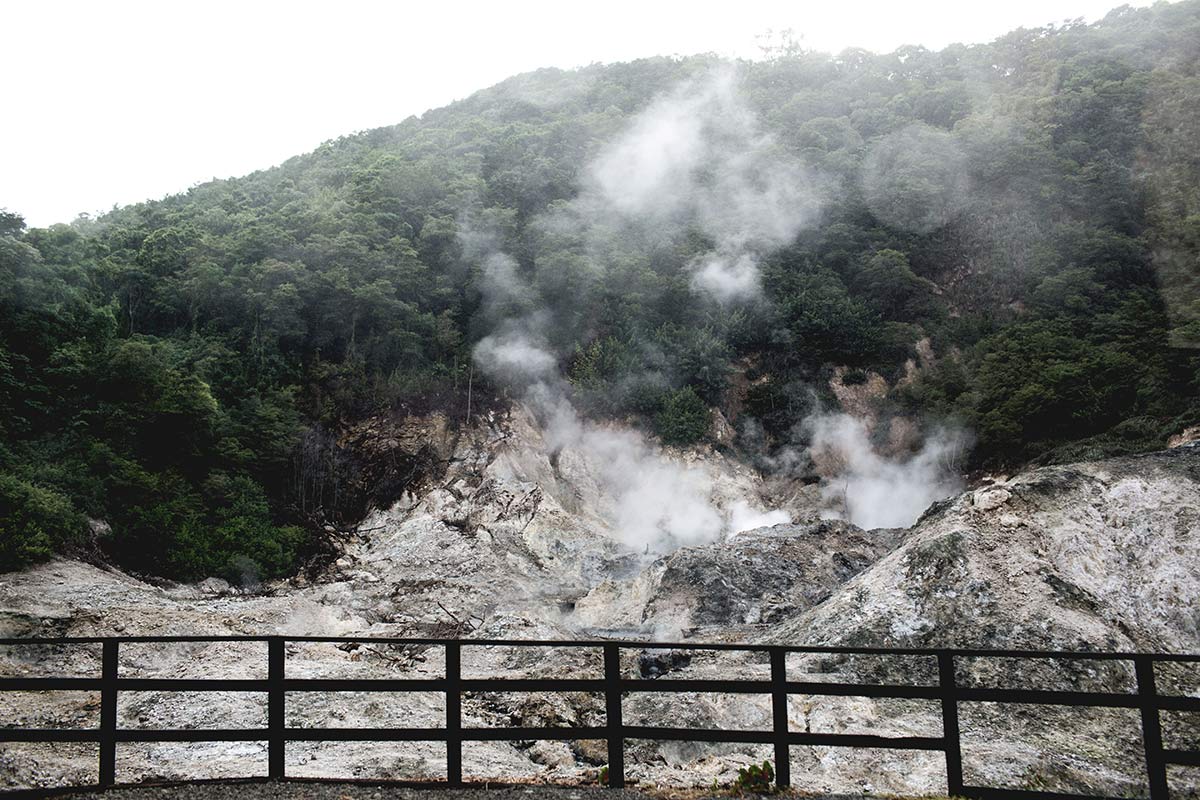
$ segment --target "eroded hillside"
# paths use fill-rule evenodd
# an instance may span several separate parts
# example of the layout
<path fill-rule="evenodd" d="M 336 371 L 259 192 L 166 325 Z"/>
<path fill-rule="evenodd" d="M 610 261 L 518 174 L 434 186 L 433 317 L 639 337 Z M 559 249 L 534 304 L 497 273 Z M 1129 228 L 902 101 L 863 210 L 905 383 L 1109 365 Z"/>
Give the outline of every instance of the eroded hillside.
<path fill-rule="evenodd" d="M 141 634 L 292 634 L 560 638 L 610 635 L 717 641 L 1186 651 L 1200 649 L 1196 599 L 1200 592 L 1200 448 L 1191 445 L 1148 455 L 1032 470 L 938 503 L 910 529 L 862 531 L 842 521 L 817 519 L 819 492 L 812 486 L 764 477 L 735 460 L 707 449 L 663 452 L 655 457 L 681 468 L 723 526 L 710 542 L 634 541 L 617 527 L 628 513 L 607 489 L 605 470 L 584 450 L 549 446 L 545 430 L 528 414 L 517 412 L 442 441 L 429 435 L 437 420 L 413 420 L 421 446 L 443 442 L 427 485 L 365 519 L 327 568 L 245 593 L 219 581 L 162 586 L 77 561 L 60 560 L 0 579 L 0 633 L 6 636 Z M 1063 710 L 1045 715 L 1021 707 L 1011 717 L 981 704 L 963 715 L 968 771 L 978 783 L 1133 791 L 1141 777 L 1135 720 Z M 795 748 L 792 773 L 797 785 L 840 791 L 940 791 L 945 783 L 942 762 L 932 755 Z M 329 743 L 288 748 L 288 774 L 411 777 L 440 775 L 446 756 L 437 746 Z M 788 708 L 793 729 L 916 735 L 938 732 L 938 710 L 929 703 L 795 697 Z M 497 778 L 594 779 L 604 748 L 587 742 L 472 745 L 466 753 L 468 775 Z M 266 720 L 263 697 L 129 694 L 119 708 L 124 727 L 255 726 Z M 232 774 L 262 770 L 266 751 L 259 743 L 194 745 L 121 745 L 120 777 Z M 442 662 L 438 649 L 294 645 L 289 653 L 289 675 L 437 676 Z M 435 694 L 350 698 L 315 695 L 289 700 L 289 723 L 361 726 L 440 723 L 441 701 Z M 751 747 L 630 743 L 630 776 L 658 783 L 704 785 L 770 753 Z M 122 675 L 260 677 L 266 654 L 239 644 L 174 647 L 130 646 L 122 650 Z M 586 695 L 468 695 L 463 724 L 603 724 L 603 698 Z M 665 707 L 665 696 L 629 696 L 625 721 L 752 728 L 770 724 L 767 698 L 689 694 Z M 8 786 L 86 781 L 95 761 L 67 748 L 14 744 L 3 751 L 3 780 Z M 599 671 L 598 653 L 469 650 L 464 669 L 475 674 L 584 676 Z M 1084 662 L 1019 673 L 1012 664 L 976 661 L 959 666 L 966 681 L 1036 681 L 1085 688 L 1128 686 L 1130 675 Z M 631 654 L 626 668 L 638 675 L 765 677 L 766 665 L 751 658 Z M 5 716 L 23 725 L 92 725 L 99 714 L 95 696 L 4 696 Z M 859 676 L 919 679 L 930 667 L 909 660 L 794 658 L 791 672 L 825 680 Z M 3 666 L 11 674 L 94 672 L 98 653 L 87 648 L 25 654 L 9 648 Z"/>

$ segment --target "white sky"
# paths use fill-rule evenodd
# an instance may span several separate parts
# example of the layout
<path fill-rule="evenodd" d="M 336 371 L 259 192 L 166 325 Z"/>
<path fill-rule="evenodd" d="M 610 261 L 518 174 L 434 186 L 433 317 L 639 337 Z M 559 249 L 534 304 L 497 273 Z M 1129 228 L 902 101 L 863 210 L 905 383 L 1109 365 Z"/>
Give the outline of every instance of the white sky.
<path fill-rule="evenodd" d="M 414 2 L 217 0 L 140 2 L 29 0 L 4 4 L 0 68 L 7 89 L 0 129 L 0 207 L 23 214 L 30 225 L 46 225 L 120 204 L 161 197 L 215 177 L 229 177 L 268 167 L 342 134 L 392 124 L 463 97 L 514 74 L 545 66 L 570 67 L 663 54 L 711 53 L 755 57 L 759 34 L 790 29 L 808 47 L 835 52 L 851 45 L 885 52 L 907 43 L 938 49 L 952 42 L 986 42 L 1016 27 L 1103 16 L 1119 0 L 1014 0 L 980 3 L 957 0 L 794 0 L 779 2 L 732 0 L 723 3 L 602 0 L 585 5 L 569 1 Z"/>

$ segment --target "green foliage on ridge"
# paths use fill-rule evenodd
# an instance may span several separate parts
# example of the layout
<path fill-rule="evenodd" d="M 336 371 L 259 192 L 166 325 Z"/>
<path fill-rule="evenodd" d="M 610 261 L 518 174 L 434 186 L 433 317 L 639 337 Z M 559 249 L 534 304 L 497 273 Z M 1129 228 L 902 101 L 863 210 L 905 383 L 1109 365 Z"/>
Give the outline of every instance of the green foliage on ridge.
<path fill-rule="evenodd" d="M 371 414 L 442 410 L 463 421 L 468 383 L 477 402 L 505 394 L 471 367 L 471 348 L 502 319 L 536 312 L 579 406 L 589 414 L 628 418 L 681 445 L 707 436 L 710 407 L 737 402 L 775 442 L 785 441 L 839 365 L 852 385 L 873 369 L 895 380 L 924 337 L 938 358 L 899 394 L 910 411 L 957 419 L 978 433 L 977 466 L 1158 448 L 1179 426 L 1196 423 L 1200 332 L 1200 53 L 1200 1 L 1118 10 L 1094 25 L 1016 31 L 990 44 L 829 56 L 790 49 L 739 67 L 736 86 L 780 151 L 807 164 L 832 188 L 816 222 L 761 260 L 763 302 L 719 307 L 691 290 L 688 266 L 715 246 L 699 225 L 636 231 L 593 217 L 586 236 L 567 226 L 589 162 L 654 99 L 714 68 L 714 57 L 666 58 L 523 75 L 399 125 L 341 138 L 275 168 L 51 228 L 27 230 L 16 214 L 0 213 L 0 567 L 17 567 L 84 543 L 85 517 L 107 520 L 113 533 L 95 544 L 127 568 L 183 579 L 216 574 L 241 580 L 285 574 L 306 553 L 314 521 L 352 519 L 368 500 L 346 489 L 354 454 L 340 451 L 336 434 Z M 495 277 L 469 237 L 483 231 L 510 258 L 518 289 L 500 298 L 485 285 Z"/>

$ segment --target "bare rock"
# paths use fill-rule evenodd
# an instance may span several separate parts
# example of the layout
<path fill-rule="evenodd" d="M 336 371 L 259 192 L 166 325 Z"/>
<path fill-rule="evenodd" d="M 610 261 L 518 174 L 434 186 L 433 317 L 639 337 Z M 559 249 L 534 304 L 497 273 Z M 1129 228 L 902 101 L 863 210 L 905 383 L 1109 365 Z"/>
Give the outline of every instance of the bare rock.
<path fill-rule="evenodd" d="M 529 757 L 536 763 L 552 768 L 561 767 L 573 767 L 577 763 L 571 749 L 566 743 L 557 741 L 537 741 L 528 750 Z"/>
<path fill-rule="evenodd" d="M 980 511 L 991 511 L 1005 504 L 1012 496 L 1010 491 L 1002 487 L 987 487 L 976 491 L 970 496 L 973 507 Z"/>
<path fill-rule="evenodd" d="M 1185 429 L 1179 433 L 1170 437 L 1167 443 L 1167 448 L 1174 448 L 1195 443 L 1200 441 L 1200 426 L 1192 426 Z"/>
<path fill-rule="evenodd" d="M 823 602 L 833 591 L 895 547 L 900 538 L 900 531 L 880 530 L 867 533 L 848 523 L 830 520 L 806 525 L 781 525 L 741 533 L 723 543 L 679 550 L 664 558 L 643 615 L 644 621 L 685 629 L 697 626 L 756 624 L 768 624 L 792 617 Z"/>
<path fill-rule="evenodd" d="M 714 409 L 712 413 L 712 421 L 710 429 L 710 437 L 715 444 L 725 447 L 732 447 L 736 441 L 737 433 L 720 409 Z"/>
<path fill-rule="evenodd" d="M 213 577 L 209 577 L 196 584 L 196 587 L 202 594 L 212 596 L 222 596 L 234 594 L 235 590 L 229 582 L 220 578 Z"/>

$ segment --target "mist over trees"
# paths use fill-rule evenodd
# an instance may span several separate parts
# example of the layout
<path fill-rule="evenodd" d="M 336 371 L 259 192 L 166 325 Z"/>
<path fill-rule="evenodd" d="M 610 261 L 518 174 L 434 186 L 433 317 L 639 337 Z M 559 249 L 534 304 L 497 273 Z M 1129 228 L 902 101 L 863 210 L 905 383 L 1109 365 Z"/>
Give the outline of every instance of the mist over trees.
<path fill-rule="evenodd" d="M 1155 449 L 1183 426 L 1200 423 L 1200 154 L 1200 1 L 1118 10 L 1097 24 L 1016 31 L 990 44 L 829 56 L 788 46 L 733 68 L 708 55 L 529 73 L 398 125 L 343 137 L 269 170 L 45 229 L 27 229 L 17 213 L 0 213 L 0 570 L 43 559 L 59 549 L 98 550 L 130 569 L 177 578 L 280 576 L 309 551 L 309 529 L 325 520 L 352 521 L 365 500 L 344 489 L 355 460 L 337 441 L 346 426 L 375 414 L 442 410 L 462 422 L 470 380 L 477 411 L 505 393 L 472 367 L 472 349 L 504 319 L 537 314 L 539 335 L 586 413 L 628 419 L 671 443 L 688 444 L 708 435 L 707 409 L 736 401 L 758 448 L 788 443 L 839 365 L 897 380 L 926 337 L 938 359 L 892 399 L 898 410 L 956 422 L 975 432 L 974 466 L 994 467 Z M 704 134 L 750 155 L 731 166 L 720 147 L 695 147 L 670 202 L 638 189 L 640 154 L 622 151 L 605 172 L 611 145 L 632 125 L 685 126 L 710 106 L 723 125 Z M 747 185 L 803 216 L 804 224 L 777 225 L 728 189 Z M 665 96 L 693 116 L 646 120 Z M 591 201 L 600 192 L 625 215 L 612 215 Z"/>

